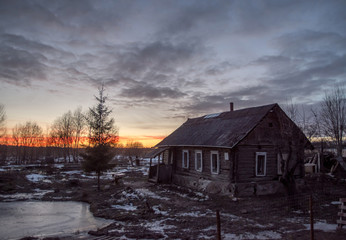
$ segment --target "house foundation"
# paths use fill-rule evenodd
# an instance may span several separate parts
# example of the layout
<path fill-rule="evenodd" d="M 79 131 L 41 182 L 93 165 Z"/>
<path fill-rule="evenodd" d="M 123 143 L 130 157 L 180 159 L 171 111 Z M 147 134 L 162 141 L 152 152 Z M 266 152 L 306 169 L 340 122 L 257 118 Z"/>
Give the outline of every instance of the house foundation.
<path fill-rule="evenodd" d="M 229 195 L 230 193 L 230 189 L 231 185 L 227 182 L 219 181 L 204 179 L 200 178 L 200 179 L 194 177 L 188 176 L 178 175 L 174 175 L 173 178 L 173 183 L 177 185 L 186 187 L 194 189 L 212 194 Z"/>

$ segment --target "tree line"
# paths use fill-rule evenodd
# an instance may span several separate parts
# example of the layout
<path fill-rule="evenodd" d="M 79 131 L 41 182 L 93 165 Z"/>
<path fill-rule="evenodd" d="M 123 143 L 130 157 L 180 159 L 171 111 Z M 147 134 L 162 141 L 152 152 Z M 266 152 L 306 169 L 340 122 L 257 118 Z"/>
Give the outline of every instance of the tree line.
<path fill-rule="evenodd" d="M 35 122 L 29 121 L 22 124 L 16 124 L 11 133 L 7 133 L 5 124 L 6 118 L 6 114 L 4 105 L 0 103 L 0 138 L 6 139 L 0 148 L 1 154 L 0 159 L 5 160 L 9 155 L 18 164 L 32 163 L 41 158 L 50 159 L 63 158 L 63 162 L 79 162 L 80 158 L 80 153 L 84 152 L 85 148 L 95 145 L 94 143 L 106 140 L 101 133 L 102 131 L 113 130 L 108 133 L 108 137 L 112 139 L 111 146 L 120 149 L 117 153 L 127 156 L 131 159 L 134 155 L 142 156 L 143 143 L 134 141 L 127 142 L 125 146 L 118 143 L 118 132 L 117 128 L 114 124 L 114 120 L 112 117 L 108 125 L 97 125 L 95 118 L 99 117 L 97 114 L 103 111 L 98 105 L 83 112 L 82 107 L 79 107 L 73 111 L 70 110 L 55 119 L 51 126 L 45 130 Z M 95 97 L 97 101 L 102 102 L 104 109 L 105 105 L 104 87 L 102 86 L 99 90 L 100 97 Z M 95 138 L 95 128 L 99 128 L 97 138 L 97 142 Z M 11 145 L 11 149 L 4 146 Z M 107 110 L 110 115 L 111 111 Z M 9 137 L 5 138 L 6 134 Z"/>

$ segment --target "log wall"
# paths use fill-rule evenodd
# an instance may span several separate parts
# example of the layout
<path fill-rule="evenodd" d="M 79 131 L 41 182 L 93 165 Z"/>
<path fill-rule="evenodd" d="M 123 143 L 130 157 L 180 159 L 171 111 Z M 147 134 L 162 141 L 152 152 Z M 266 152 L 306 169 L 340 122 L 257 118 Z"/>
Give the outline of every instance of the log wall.
<path fill-rule="evenodd" d="M 174 173 L 182 175 L 189 176 L 201 179 L 205 179 L 212 180 L 210 179 L 225 181 L 229 182 L 230 170 L 230 160 L 225 160 L 225 152 L 229 152 L 228 153 L 230 157 L 230 149 L 214 148 L 196 148 L 188 147 L 184 148 L 180 147 L 176 148 L 174 158 L 175 160 Z M 211 173 L 211 151 L 218 151 L 219 160 L 220 164 L 220 169 L 219 174 Z M 202 171 L 197 171 L 195 168 L 195 150 L 201 150 L 202 152 L 203 166 Z M 182 167 L 182 162 L 183 150 L 188 150 L 189 154 L 189 166 L 187 169 Z"/>

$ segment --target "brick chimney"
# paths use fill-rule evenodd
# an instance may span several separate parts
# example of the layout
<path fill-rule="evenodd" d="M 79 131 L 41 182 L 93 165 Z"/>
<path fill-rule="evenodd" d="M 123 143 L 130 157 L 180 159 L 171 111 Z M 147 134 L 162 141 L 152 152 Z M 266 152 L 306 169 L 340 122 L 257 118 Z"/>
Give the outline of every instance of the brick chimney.
<path fill-rule="evenodd" d="M 234 111 L 234 103 L 232 102 L 230 102 L 230 111 Z"/>

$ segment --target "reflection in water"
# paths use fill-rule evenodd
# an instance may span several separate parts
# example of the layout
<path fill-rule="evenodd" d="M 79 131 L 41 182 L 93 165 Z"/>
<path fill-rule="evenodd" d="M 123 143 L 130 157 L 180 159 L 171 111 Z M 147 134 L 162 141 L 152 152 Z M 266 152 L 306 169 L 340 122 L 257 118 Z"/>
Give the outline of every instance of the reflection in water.
<path fill-rule="evenodd" d="M 0 202 L 0 231 L 1 235 L 0 239 L 15 239 L 26 236 L 43 236 L 59 234 L 69 234 L 98 228 L 99 227 L 111 222 L 112 221 L 93 217 L 92 213 L 89 210 L 89 205 L 85 203 L 73 202 L 38 202 Z"/>

